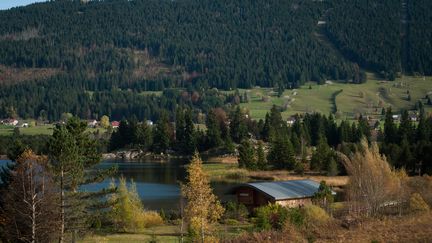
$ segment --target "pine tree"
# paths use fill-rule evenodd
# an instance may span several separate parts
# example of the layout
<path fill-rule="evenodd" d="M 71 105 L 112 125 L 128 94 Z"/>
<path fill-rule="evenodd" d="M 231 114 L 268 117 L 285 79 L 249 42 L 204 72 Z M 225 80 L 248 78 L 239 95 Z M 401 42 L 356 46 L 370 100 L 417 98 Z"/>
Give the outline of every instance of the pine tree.
<path fill-rule="evenodd" d="M 406 168 L 408 172 L 409 171 L 414 171 L 415 167 L 414 160 L 414 158 L 411 152 L 410 145 L 408 141 L 408 139 L 405 134 L 401 141 L 400 149 L 400 153 L 398 159 L 398 160 L 395 166 L 398 168 Z"/>
<path fill-rule="evenodd" d="M 420 106 L 420 110 L 417 129 L 417 133 L 416 135 L 417 141 L 427 140 L 429 132 L 427 128 L 425 111 L 423 106 Z"/>
<path fill-rule="evenodd" d="M 244 139 L 240 145 L 238 151 L 239 149 L 239 156 L 238 161 L 240 169 L 241 168 L 246 168 L 252 170 L 256 170 L 257 168 L 257 163 L 255 154 L 255 150 L 249 141 L 250 140 Z"/>
<path fill-rule="evenodd" d="M 184 144 L 183 144 L 185 140 L 185 117 L 184 113 L 183 108 L 177 108 L 176 113 L 176 119 L 175 124 L 176 132 L 175 136 L 176 138 L 177 150 L 180 150 L 178 151 L 182 152 Z"/>
<path fill-rule="evenodd" d="M 385 117 L 384 132 L 384 139 L 385 143 L 396 143 L 397 141 L 397 129 L 392 116 L 392 111 L 390 106 L 387 110 Z"/>
<path fill-rule="evenodd" d="M 413 137 L 414 128 L 410 119 L 409 120 L 409 116 L 408 111 L 404 110 L 402 113 L 401 118 L 401 120 L 398 131 L 398 135 L 399 141 L 403 141 L 401 140 L 405 138 L 410 138 L 411 140 L 409 141 L 413 141 L 414 138 Z"/>
<path fill-rule="evenodd" d="M 213 110 L 210 110 L 208 114 L 206 123 L 207 129 L 207 135 L 210 147 L 217 147 L 221 145 L 222 145 L 223 141 L 222 142 L 220 127 L 217 120 Z"/>
<path fill-rule="evenodd" d="M 330 176 L 334 176 L 338 175 L 339 171 L 338 170 L 338 166 L 336 162 L 336 161 L 333 156 L 331 156 L 328 161 L 328 163 L 326 167 L 327 175 Z"/>
<path fill-rule="evenodd" d="M 196 149 L 196 141 L 194 125 L 192 117 L 192 113 L 190 109 L 187 109 L 185 113 L 185 118 L 184 137 L 184 141 L 182 147 L 183 154 L 192 155 L 193 153 Z"/>
<path fill-rule="evenodd" d="M 368 123 L 366 119 L 361 116 L 360 117 L 358 121 L 358 129 L 360 133 L 361 137 L 365 137 L 369 142 L 371 138 L 371 131 Z"/>
<path fill-rule="evenodd" d="M 231 136 L 233 141 L 237 143 L 240 143 L 243 139 L 247 137 L 247 129 L 246 125 L 244 121 L 244 115 L 243 115 L 239 106 L 237 106 L 235 110 L 231 113 L 230 130 Z"/>
<path fill-rule="evenodd" d="M 96 192 L 94 193 L 77 191 L 81 185 L 102 181 L 108 176 L 115 172 L 114 168 L 106 170 L 96 170 L 93 168 L 101 162 L 101 155 L 98 151 L 97 141 L 90 138 L 89 133 L 86 133 L 87 124 L 75 117 L 70 119 L 66 125 L 58 125 L 54 130 L 53 135 L 48 145 L 49 156 L 49 160 L 54 172 L 56 182 L 58 183 L 60 192 L 60 202 L 59 213 L 61 217 L 60 232 L 60 242 L 65 242 L 65 233 L 72 233 L 72 242 L 79 232 L 83 233 L 87 231 L 89 219 L 95 211 L 93 207 L 103 203 L 103 197 L 107 193 Z"/>
<path fill-rule="evenodd" d="M 142 122 L 137 128 L 136 130 L 135 139 L 134 139 L 139 148 L 145 150 L 150 149 L 153 143 L 153 138 L 152 129 L 146 122 Z"/>
<path fill-rule="evenodd" d="M 202 161 L 197 152 L 196 152 L 191 161 L 187 169 L 187 173 L 186 184 L 182 185 L 181 188 L 182 196 L 186 199 L 187 203 L 185 209 L 185 216 L 188 224 L 189 234 L 193 242 L 199 242 L 197 241 L 205 242 L 205 239 L 212 230 L 212 226 L 221 216 L 224 210 L 217 198 L 213 193 L 210 186 L 210 182 L 207 175 L 204 171 L 202 165 Z"/>
<path fill-rule="evenodd" d="M 266 170 L 268 167 L 267 159 L 266 159 L 263 142 L 261 141 L 258 142 L 257 155 L 257 166 L 259 170 Z"/>
<path fill-rule="evenodd" d="M 294 151 L 291 143 L 285 134 L 280 134 L 278 133 L 271 143 L 270 146 L 270 150 L 267 157 L 268 162 L 278 169 L 294 169 L 295 164 L 296 162 L 294 156 Z"/>
<path fill-rule="evenodd" d="M 161 152 L 165 153 L 168 148 L 169 148 L 170 144 L 170 140 L 169 129 L 170 129 L 167 114 L 163 111 L 160 117 L 155 126 L 155 130 L 153 134 L 153 150 L 156 152 Z"/>

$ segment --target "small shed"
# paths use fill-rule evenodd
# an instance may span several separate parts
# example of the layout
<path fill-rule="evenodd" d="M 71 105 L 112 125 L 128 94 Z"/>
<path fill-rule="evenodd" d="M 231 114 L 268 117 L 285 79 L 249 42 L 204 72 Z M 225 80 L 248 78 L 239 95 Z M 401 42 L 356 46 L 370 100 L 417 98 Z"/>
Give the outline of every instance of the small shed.
<path fill-rule="evenodd" d="M 269 203 L 276 203 L 288 207 L 300 207 L 312 203 L 312 198 L 319 188 L 320 183 L 307 179 L 303 180 L 290 180 L 286 181 L 264 182 L 247 183 L 239 186 L 234 189 L 237 198 L 237 202 L 243 204 L 250 209 L 268 204 Z"/>

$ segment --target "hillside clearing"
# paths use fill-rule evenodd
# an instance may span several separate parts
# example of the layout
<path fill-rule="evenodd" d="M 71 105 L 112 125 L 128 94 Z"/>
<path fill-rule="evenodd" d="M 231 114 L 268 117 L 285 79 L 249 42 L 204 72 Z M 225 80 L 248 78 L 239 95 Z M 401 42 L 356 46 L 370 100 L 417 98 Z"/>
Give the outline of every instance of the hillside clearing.
<path fill-rule="evenodd" d="M 372 116 L 380 116 L 382 108 L 391 106 L 396 113 L 402 109 L 414 109 L 416 102 L 420 100 L 425 104 L 427 104 L 426 95 L 432 93 L 432 77 L 419 77 L 405 76 L 393 81 L 384 81 L 372 78 L 367 82 L 363 84 L 348 84 L 329 82 L 323 85 L 318 85 L 315 83 L 308 83 L 298 89 L 290 90 L 286 90 L 281 97 L 277 97 L 272 88 L 257 88 L 246 90 L 240 90 L 240 94 L 247 93 L 249 97 L 249 102 L 240 104 L 242 108 L 248 109 L 253 119 L 264 119 L 266 114 L 273 105 L 281 106 L 284 110 L 281 115 L 285 118 L 298 113 L 319 112 L 325 114 L 330 114 L 337 108 L 338 119 L 351 119 L 360 114 L 366 114 Z M 432 111 L 432 106 L 425 105 L 426 111 Z M 332 98 L 336 95 L 335 99 Z"/>

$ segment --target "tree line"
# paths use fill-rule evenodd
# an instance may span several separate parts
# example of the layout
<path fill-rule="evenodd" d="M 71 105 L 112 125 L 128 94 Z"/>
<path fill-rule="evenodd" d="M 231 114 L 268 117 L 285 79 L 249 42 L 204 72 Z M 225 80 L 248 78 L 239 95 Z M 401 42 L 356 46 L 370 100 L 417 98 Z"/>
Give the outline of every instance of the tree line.
<path fill-rule="evenodd" d="M 417 122 L 412 121 L 408 111 L 403 111 L 400 117 L 400 122 L 396 123 L 393 117 L 393 111 L 389 107 L 386 111 L 384 129 L 381 139 L 381 152 L 386 155 L 390 163 L 397 168 L 404 168 L 411 174 L 430 174 L 432 171 L 432 149 L 432 117 L 427 117 L 422 104 L 420 104 Z"/>
<path fill-rule="evenodd" d="M 287 169 L 302 172 L 308 169 L 333 174 L 337 174 L 343 170 L 337 160 L 335 151 L 340 150 L 347 153 L 351 151 L 349 144 L 356 144 L 363 138 L 370 139 L 371 131 L 366 119 L 360 117 L 357 123 L 351 123 L 343 120 L 339 125 L 331 115 L 327 116 L 316 113 L 296 116 L 294 123 L 290 126 L 282 118 L 280 108 L 274 105 L 264 120 L 255 121 L 251 119 L 246 111 L 237 106 L 226 111 L 220 108 L 211 109 L 205 119 L 207 128 L 194 127 L 197 117 L 190 109 L 184 108 L 177 109 L 175 117 L 170 119 L 167 114 L 162 114 L 159 120 L 154 125 L 150 125 L 145 122 L 140 122 L 136 119 L 121 121 L 120 126 L 112 135 L 110 141 L 110 149 L 115 150 L 126 148 L 133 148 L 151 152 L 164 153 L 171 151 L 185 155 L 192 155 L 195 150 L 202 151 L 212 150 L 221 153 L 234 153 L 237 147 L 239 155 L 239 166 L 251 169 Z M 312 154 L 312 158 L 307 161 L 308 154 Z M 316 147 L 315 151 L 310 151 L 310 147 Z"/>

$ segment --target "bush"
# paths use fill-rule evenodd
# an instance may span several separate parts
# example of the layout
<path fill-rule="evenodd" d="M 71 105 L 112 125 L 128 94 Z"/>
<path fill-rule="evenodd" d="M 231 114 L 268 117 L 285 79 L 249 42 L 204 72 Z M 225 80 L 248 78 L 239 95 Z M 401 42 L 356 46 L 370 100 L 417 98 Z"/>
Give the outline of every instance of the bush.
<path fill-rule="evenodd" d="M 260 230 L 267 230 L 274 229 L 281 230 L 284 225 L 288 217 L 288 209 L 279 205 L 280 204 L 269 204 L 269 205 L 261 207 L 256 209 L 256 217 L 255 226 Z"/>
<path fill-rule="evenodd" d="M 163 225 L 164 223 L 163 219 L 157 212 L 153 211 L 145 211 L 141 213 L 141 214 L 143 225 L 145 228 L 157 226 Z"/>
<path fill-rule="evenodd" d="M 249 213 L 245 205 L 230 201 L 231 202 L 228 202 L 225 208 L 226 209 L 225 211 L 224 218 L 227 219 L 234 219 L 237 221 L 245 221 L 247 218 Z"/>
<path fill-rule="evenodd" d="M 299 228 L 304 225 L 305 219 L 304 213 L 303 213 L 301 209 L 297 208 L 292 208 L 288 210 L 288 215 L 289 223 L 290 223 L 298 228 Z"/>
<path fill-rule="evenodd" d="M 413 193 L 411 197 L 410 198 L 409 206 L 411 211 L 414 212 L 426 212 L 430 210 L 429 206 L 427 204 L 419 193 Z"/>
<path fill-rule="evenodd" d="M 318 206 L 314 205 L 308 205 L 303 208 L 303 209 L 306 221 L 309 223 L 307 224 L 322 224 L 327 223 L 330 219 L 330 217 L 325 210 Z"/>
<path fill-rule="evenodd" d="M 227 219 L 223 222 L 227 225 L 238 225 L 240 222 L 234 219 Z"/>

